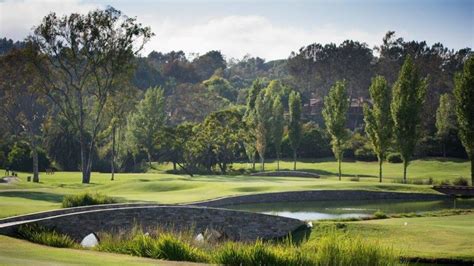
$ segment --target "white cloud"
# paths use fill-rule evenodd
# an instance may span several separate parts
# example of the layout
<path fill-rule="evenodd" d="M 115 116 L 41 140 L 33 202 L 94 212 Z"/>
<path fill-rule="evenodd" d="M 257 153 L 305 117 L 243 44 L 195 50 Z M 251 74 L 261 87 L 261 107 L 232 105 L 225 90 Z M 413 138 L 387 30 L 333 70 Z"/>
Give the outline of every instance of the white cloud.
<path fill-rule="evenodd" d="M 240 58 L 247 54 L 263 57 L 269 60 L 289 57 L 290 51 L 296 51 L 301 47 L 315 42 L 324 43 L 334 42 L 338 44 L 347 39 L 351 39 L 366 42 L 371 46 L 377 44 L 384 33 L 370 33 L 351 29 L 341 30 L 329 25 L 320 26 L 309 30 L 300 28 L 276 25 L 266 18 L 261 16 L 227 16 L 215 18 L 199 23 L 190 24 L 168 19 L 163 21 L 147 20 L 143 23 L 151 26 L 156 35 L 147 46 L 145 52 L 153 50 L 163 51 L 182 50 L 188 53 L 204 53 L 210 50 L 219 50 L 228 57 Z"/>
<path fill-rule="evenodd" d="M 324 43 L 334 42 L 338 44 L 346 39 L 351 39 L 366 42 L 371 46 L 380 42 L 384 32 L 371 33 L 353 29 L 341 29 L 332 25 L 304 25 L 300 27 L 277 24 L 265 17 L 253 15 L 245 16 L 216 16 L 209 18 L 198 17 L 193 20 L 180 18 L 180 14 L 169 14 L 165 17 L 159 17 L 153 9 L 140 9 L 139 13 L 130 15 L 137 15 L 138 21 L 146 25 L 151 26 L 156 35 L 146 46 L 144 52 L 145 54 L 153 50 L 165 52 L 173 50 L 182 50 L 188 53 L 198 53 L 202 54 L 210 50 L 219 50 L 228 58 L 241 58 L 247 54 L 262 57 L 268 60 L 284 58 L 288 57 L 291 51 L 296 51 L 301 47 L 315 42 Z M 53 10 L 59 15 L 68 14 L 72 12 L 84 13 L 101 6 L 83 3 L 78 0 L 62 1 L 58 0 L 40 1 L 35 0 L 13 1 L 8 0 L 3 2 L 0 0 L 0 37 L 11 38 L 15 40 L 22 40 L 30 33 L 33 26 L 39 24 L 44 16 Z M 125 8 L 123 13 L 128 14 Z"/>
<path fill-rule="evenodd" d="M 10 38 L 16 40 L 22 40 L 30 33 L 33 26 L 40 24 L 43 17 L 49 13 L 54 11 L 59 15 L 69 14 L 73 12 L 78 13 L 86 13 L 90 10 L 98 7 L 97 5 L 80 3 L 80 0 L 48 0 L 44 1 L 34 0 L 25 0 L 21 1 L 7 0 L 5 1 L 0 1 L 0 36 Z"/>

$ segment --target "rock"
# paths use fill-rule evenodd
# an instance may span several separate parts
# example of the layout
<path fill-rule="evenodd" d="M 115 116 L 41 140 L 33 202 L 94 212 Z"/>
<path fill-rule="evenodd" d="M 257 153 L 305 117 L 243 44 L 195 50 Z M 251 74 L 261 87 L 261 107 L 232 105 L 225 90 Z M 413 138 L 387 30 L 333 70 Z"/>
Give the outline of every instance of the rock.
<path fill-rule="evenodd" d="M 94 247 L 99 244 L 99 240 L 97 236 L 93 233 L 90 233 L 90 234 L 83 238 L 83 239 L 80 244 L 81 246 L 86 248 L 90 248 Z"/>
<path fill-rule="evenodd" d="M 200 242 L 204 242 L 204 237 L 202 233 L 200 233 L 195 237 L 195 241 Z"/>
<path fill-rule="evenodd" d="M 224 239 L 224 234 L 217 231 L 218 230 L 210 229 L 206 229 L 203 234 L 204 238 L 207 242 L 216 242 Z"/>

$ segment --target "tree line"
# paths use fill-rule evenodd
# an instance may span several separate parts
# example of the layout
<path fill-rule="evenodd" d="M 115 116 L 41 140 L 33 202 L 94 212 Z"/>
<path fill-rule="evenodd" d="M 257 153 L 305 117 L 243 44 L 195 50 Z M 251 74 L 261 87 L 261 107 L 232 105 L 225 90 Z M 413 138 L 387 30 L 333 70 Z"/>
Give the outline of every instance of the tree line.
<path fill-rule="evenodd" d="M 138 166 L 143 159 L 150 165 L 154 160 L 172 161 L 175 168 L 190 174 L 217 169 L 225 174 L 233 162 L 247 157 L 254 167 L 258 157 L 263 171 L 269 153 L 277 159 L 277 168 L 282 154 L 293 156 L 295 170 L 297 157 L 313 153 L 315 148 L 328 153 L 330 140 L 333 154 L 339 162 L 339 178 L 343 156 L 351 145 L 361 154 L 375 154 L 380 163 L 380 180 L 382 180 L 382 164 L 388 152 L 395 149 L 400 152 L 406 169 L 422 136 L 434 131 L 443 144 L 457 134 L 472 161 L 472 108 L 472 59 L 470 48 L 452 52 L 438 43 L 429 48 L 424 42 L 406 42 L 389 31 L 378 49 L 380 56 L 375 58 L 370 48 L 358 42 L 347 41 L 338 46 L 313 44 L 291 55 L 289 59 L 269 62 L 259 58 L 246 57 L 242 60 L 227 60 L 217 51 L 212 51 L 189 61 L 183 52 L 151 53 L 146 57 L 138 56 L 143 46 L 153 35 L 150 28 L 112 8 L 95 10 L 84 15 L 76 14 L 60 17 L 51 12 L 25 41 L 21 43 L 7 42 L 8 53 L 2 50 L 0 79 L 2 107 L 2 161 L 19 165 L 25 164 L 14 159 L 20 154 L 31 152 L 33 160 L 33 180 L 38 181 L 39 164 L 50 159 L 65 169 L 81 169 L 83 176 L 82 181 L 88 184 L 93 166 L 107 157 L 110 165 L 101 167 L 114 173 Z M 353 134 L 347 131 L 347 112 L 352 98 L 361 95 L 370 96 L 372 104 L 364 107 L 365 133 L 360 128 Z M 304 105 L 313 94 L 325 96 L 321 116 L 324 123 L 317 126 L 305 112 Z M 463 65 L 465 70 L 455 77 Z M 420 78 L 431 74 L 428 79 Z"/>

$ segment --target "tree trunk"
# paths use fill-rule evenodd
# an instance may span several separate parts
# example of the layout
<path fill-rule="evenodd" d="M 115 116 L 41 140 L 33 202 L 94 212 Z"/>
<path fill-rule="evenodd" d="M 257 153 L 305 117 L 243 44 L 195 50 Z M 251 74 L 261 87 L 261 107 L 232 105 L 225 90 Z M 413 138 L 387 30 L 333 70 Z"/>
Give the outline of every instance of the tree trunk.
<path fill-rule="evenodd" d="M 35 144 L 32 148 L 33 170 L 33 182 L 39 183 L 39 178 L 38 155 L 36 147 L 36 145 Z"/>
<path fill-rule="evenodd" d="M 382 183 L 382 168 L 383 160 L 379 158 L 379 182 Z"/>
<path fill-rule="evenodd" d="M 474 155 L 471 155 L 471 186 L 474 186 Z"/>
<path fill-rule="evenodd" d="M 294 161 L 293 170 L 296 171 L 296 164 L 297 154 L 295 149 L 293 152 L 293 159 Z"/>
<path fill-rule="evenodd" d="M 177 168 L 175 160 L 173 163 L 173 171 L 177 171 Z"/>
<path fill-rule="evenodd" d="M 407 175 L 407 169 L 408 163 L 405 159 L 403 162 L 404 171 L 403 174 L 403 183 L 406 184 L 407 182 L 406 173 Z"/>
<path fill-rule="evenodd" d="M 113 126 L 112 131 L 112 144 L 111 161 L 111 178 L 112 182 L 114 180 L 115 168 L 115 139 L 116 141 L 115 130 L 116 130 L 115 126 Z"/>
<path fill-rule="evenodd" d="M 277 171 L 281 170 L 280 169 L 279 164 L 280 157 L 278 151 L 277 154 Z"/>
<path fill-rule="evenodd" d="M 82 183 L 86 184 L 90 182 L 90 179 L 88 175 L 87 166 L 88 163 L 87 162 L 86 150 L 84 137 L 81 137 L 80 143 L 81 153 L 81 165 L 82 179 Z"/>
<path fill-rule="evenodd" d="M 261 166 L 261 171 L 265 171 L 265 161 L 263 156 L 260 156 Z"/>
<path fill-rule="evenodd" d="M 148 162 L 150 170 L 152 168 L 152 164 L 151 153 L 150 155 L 149 151 L 145 152 L 147 153 Z"/>
<path fill-rule="evenodd" d="M 338 167 L 339 177 L 339 181 L 340 181 L 342 176 L 341 171 L 341 159 L 339 156 L 338 163 Z"/>
<path fill-rule="evenodd" d="M 443 157 L 446 158 L 446 143 L 447 142 L 443 141 Z"/>

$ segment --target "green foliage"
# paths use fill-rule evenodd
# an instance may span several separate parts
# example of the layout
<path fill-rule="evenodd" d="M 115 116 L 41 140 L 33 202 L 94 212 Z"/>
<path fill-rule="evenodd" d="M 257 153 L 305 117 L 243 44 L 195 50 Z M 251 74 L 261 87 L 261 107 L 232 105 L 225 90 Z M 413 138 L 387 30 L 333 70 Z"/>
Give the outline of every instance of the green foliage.
<path fill-rule="evenodd" d="M 324 107 L 322 112 L 324 119 L 327 131 L 331 135 L 332 141 L 331 139 L 332 149 L 335 157 L 339 163 L 339 179 L 341 179 L 341 175 L 340 162 L 342 161 L 344 144 L 346 140 L 348 135 L 345 127 L 346 121 L 346 114 L 349 107 L 349 103 L 345 83 L 345 81 L 338 81 L 331 88 L 328 95 L 324 99 Z"/>
<path fill-rule="evenodd" d="M 449 135 L 450 131 L 457 129 L 456 122 L 456 118 L 454 110 L 454 99 L 450 94 L 446 93 L 440 96 L 439 106 L 436 112 L 436 120 L 437 136 L 443 140 Z"/>
<path fill-rule="evenodd" d="M 365 130 L 371 142 L 373 150 L 377 155 L 379 162 L 379 179 L 382 183 L 382 164 L 386 156 L 386 152 L 390 145 L 392 133 L 392 120 L 390 108 L 391 96 L 390 90 L 384 77 L 380 76 L 377 76 L 372 79 L 372 83 L 369 88 L 369 92 L 372 100 L 372 107 L 369 107 L 366 103 L 364 106 L 364 112 Z"/>
<path fill-rule="evenodd" d="M 471 181 L 474 185 L 474 56 L 470 56 L 464 63 L 463 71 L 457 74 L 455 78 L 455 84 L 454 93 L 456 104 L 456 109 L 455 107 L 459 131 L 459 136 L 464 147 L 471 161 Z"/>
<path fill-rule="evenodd" d="M 284 116 L 284 109 L 281 101 L 281 97 L 280 96 L 276 96 L 272 107 L 273 111 L 272 124 L 272 140 L 275 147 L 275 149 L 277 157 L 277 170 L 279 170 L 279 161 L 281 154 L 281 145 L 283 137 L 285 123 Z"/>
<path fill-rule="evenodd" d="M 236 100 L 237 96 L 237 92 L 227 80 L 221 77 L 216 76 L 212 76 L 210 79 L 203 81 L 203 85 L 211 92 L 215 93 L 222 97 L 227 99 L 233 102 Z"/>
<path fill-rule="evenodd" d="M 458 186 L 469 186 L 469 180 L 467 178 L 461 177 L 457 177 L 459 178 L 455 178 L 452 182 L 453 185 Z"/>
<path fill-rule="evenodd" d="M 137 111 L 129 115 L 127 127 L 127 134 L 128 144 L 133 153 L 136 154 L 140 151 L 144 151 L 147 155 L 150 162 L 157 149 L 155 148 L 159 147 L 159 139 L 161 131 L 165 121 L 164 100 L 163 90 L 158 87 L 147 89 L 144 98 L 137 105 Z"/>
<path fill-rule="evenodd" d="M 273 115 L 272 109 L 273 105 L 274 97 L 268 87 L 260 91 L 255 101 L 255 126 L 256 150 L 258 151 L 261 161 L 261 167 L 264 171 L 264 164 L 266 148 L 269 143 L 271 139 L 271 132 L 272 128 L 271 119 Z"/>
<path fill-rule="evenodd" d="M 107 204 L 118 203 L 115 199 L 99 193 L 91 193 L 87 192 L 85 193 L 78 194 L 72 195 L 68 195 L 64 196 L 62 203 L 62 207 L 65 208 L 83 206 L 94 205 Z"/>
<path fill-rule="evenodd" d="M 402 163 L 403 161 L 401 156 L 400 153 L 389 153 L 387 156 L 387 161 L 391 163 Z"/>
<path fill-rule="evenodd" d="M 314 241 L 305 241 L 297 246 L 289 240 L 278 242 L 264 242 L 260 240 L 253 242 L 227 242 L 214 245 L 207 243 L 197 243 L 193 240 L 192 235 L 176 233 L 160 232 L 145 235 L 140 231 L 121 236 L 106 234 L 101 236 L 101 243 L 95 248 L 100 251 L 113 252 L 160 259 L 210 263 L 222 265 L 286 265 L 367 265 L 399 265 L 400 261 L 397 255 L 392 249 L 381 246 L 376 243 L 364 241 L 361 237 L 347 235 L 334 230 L 318 230 L 319 237 Z"/>
<path fill-rule="evenodd" d="M 394 126 L 394 135 L 397 148 L 401 155 L 404 163 L 404 180 L 406 180 L 406 169 L 413 155 L 415 148 L 420 136 L 420 131 L 421 113 L 426 94 L 427 84 L 427 79 L 421 79 L 411 57 L 408 55 L 400 71 L 398 78 L 393 87 L 393 96 L 391 104 L 391 109 Z"/>
<path fill-rule="evenodd" d="M 12 169 L 18 171 L 26 171 L 31 172 L 33 168 L 32 165 L 32 160 L 31 149 L 26 143 L 22 142 L 15 142 L 13 146 L 9 152 L 7 158 L 7 165 Z M 49 159 L 48 159 L 46 154 L 43 149 L 38 149 L 38 158 L 39 170 L 43 170 L 49 167 L 50 163 Z"/>
<path fill-rule="evenodd" d="M 133 255 L 136 256 L 177 261 L 205 262 L 209 260 L 208 256 L 201 250 L 191 245 L 188 240 L 179 235 L 174 235 L 167 232 L 158 232 L 152 236 L 139 231 L 137 232 L 133 232 L 129 235 L 125 235 L 125 237 L 119 237 L 108 234 L 101 235 L 101 243 L 95 248 L 100 251 L 111 252 Z"/>
<path fill-rule="evenodd" d="M 35 224 L 27 225 L 20 225 L 17 232 L 20 237 L 35 243 L 61 248 L 71 248 L 78 247 L 77 243 L 76 243 L 68 236 L 57 232 L 53 230 L 50 230 Z"/>
<path fill-rule="evenodd" d="M 384 211 L 378 210 L 373 214 L 373 215 L 375 219 L 384 219 L 388 218 L 388 215 L 383 212 Z"/>
<path fill-rule="evenodd" d="M 301 97 L 299 93 L 295 91 L 291 91 L 289 98 L 289 117 L 288 135 L 289 141 L 293 151 L 294 166 L 294 170 L 296 170 L 296 161 L 297 151 L 300 145 L 302 134 L 301 118 L 302 106 Z"/>

